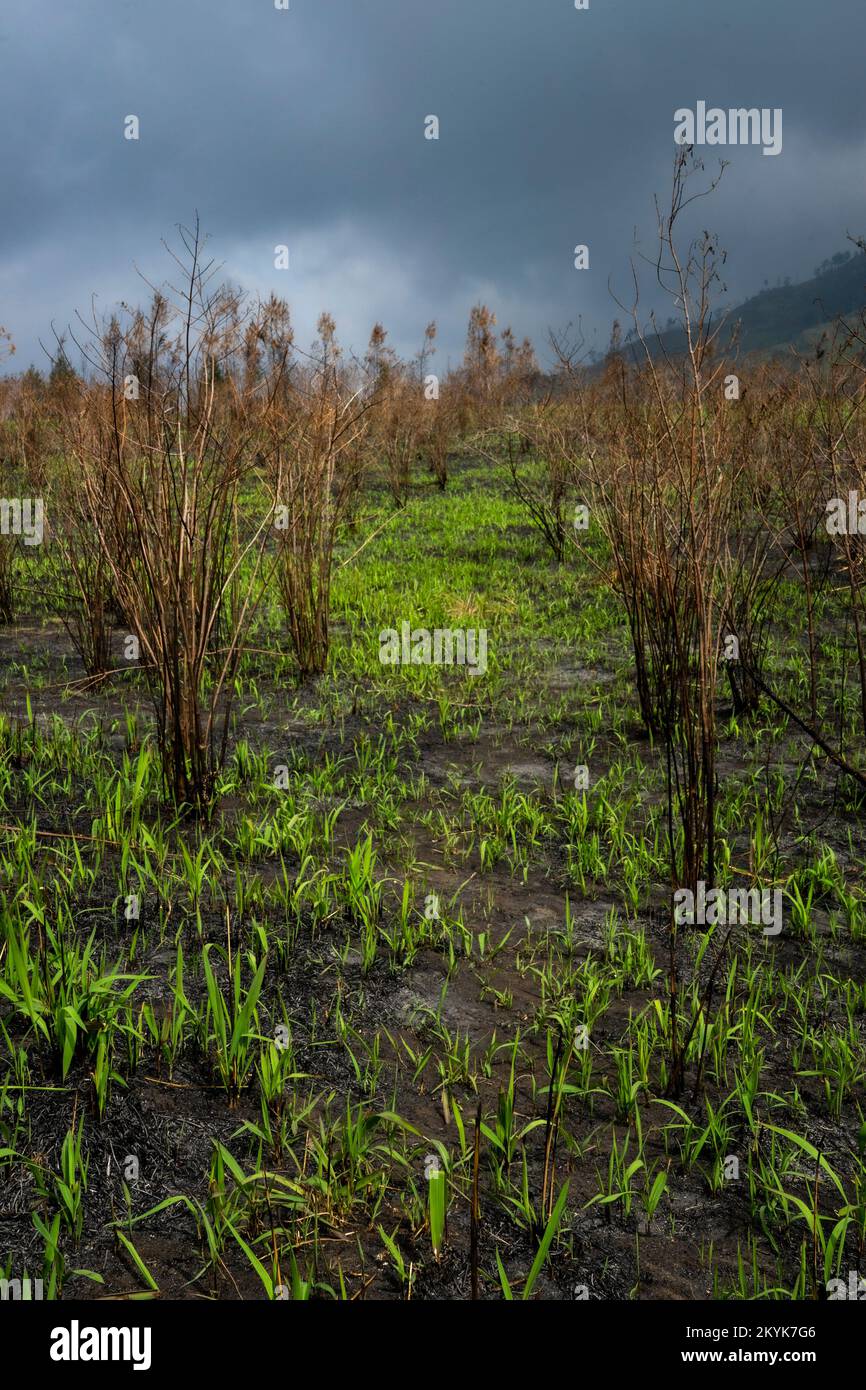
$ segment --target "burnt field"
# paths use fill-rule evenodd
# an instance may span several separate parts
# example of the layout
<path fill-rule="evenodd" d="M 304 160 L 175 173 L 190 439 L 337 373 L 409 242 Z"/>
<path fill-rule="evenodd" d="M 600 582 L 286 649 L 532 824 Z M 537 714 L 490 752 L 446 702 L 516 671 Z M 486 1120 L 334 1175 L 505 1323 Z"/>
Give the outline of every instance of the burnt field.
<path fill-rule="evenodd" d="M 234 310 L 191 277 L 208 329 L 188 357 L 141 348 L 170 316 L 161 304 L 98 340 L 102 381 L 61 370 L 5 384 L 5 526 L 0 559 L 0 1266 L 6 1280 L 40 1280 L 44 1298 L 285 1299 L 825 1299 L 862 1271 L 866 1236 L 864 796 L 864 554 L 856 501 L 862 483 L 864 374 L 837 343 L 831 363 L 754 369 L 742 400 L 700 327 L 696 369 L 611 364 L 600 376 L 567 372 L 556 396 L 534 399 L 527 360 L 490 351 L 491 320 L 471 323 L 466 365 L 431 399 L 374 334 L 362 381 L 338 362 L 333 326 L 323 318 L 317 356 L 293 364 L 278 304 L 268 306 L 246 358 Z"/>

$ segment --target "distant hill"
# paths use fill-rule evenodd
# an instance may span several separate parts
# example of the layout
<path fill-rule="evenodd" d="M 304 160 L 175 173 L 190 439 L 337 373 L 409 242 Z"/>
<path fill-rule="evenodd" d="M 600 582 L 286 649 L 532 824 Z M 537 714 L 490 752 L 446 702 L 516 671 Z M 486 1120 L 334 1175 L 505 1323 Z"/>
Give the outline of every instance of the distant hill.
<path fill-rule="evenodd" d="M 820 267 L 814 277 L 804 282 L 764 289 L 738 306 L 727 311 L 726 322 L 719 339 L 719 348 L 723 351 L 729 346 L 734 329 L 738 326 L 737 349 L 740 354 L 757 354 L 765 358 L 785 354 L 790 348 L 807 349 L 823 331 L 841 316 L 851 318 L 866 309 L 866 252 L 839 253 Z M 685 347 L 684 333 L 679 327 L 661 331 L 657 339 L 650 331 L 647 340 L 652 355 L 680 355 Z M 623 344 L 638 355 L 633 332 Z"/>

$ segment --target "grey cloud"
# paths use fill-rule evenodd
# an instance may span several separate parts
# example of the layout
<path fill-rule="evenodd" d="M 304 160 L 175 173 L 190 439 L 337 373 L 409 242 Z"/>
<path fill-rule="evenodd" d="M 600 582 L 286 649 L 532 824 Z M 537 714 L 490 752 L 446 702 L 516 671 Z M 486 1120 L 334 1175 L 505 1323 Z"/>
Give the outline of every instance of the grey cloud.
<path fill-rule="evenodd" d="M 374 319 L 382 319 L 402 351 L 414 349 L 429 318 L 440 323 L 440 360 L 459 357 L 468 308 L 483 293 L 505 321 L 543 346 L 547 328 L 580 316 L 600 347 L 615 313 L 607 282 L 628 294 L 634 228 L 645 250 L 653 246 L 653 194 L 665 195 L 673 159 L 673 112 L 702 98 L 713 104 L 783 107 L 784 150 L 774 161 L 751 149 L 721 150 L 732 166 L 695 224 L 714 227 L 729 252 L 728 283 L 734 299 L 781 275 L 801 276 L 866 225 L 863 161 L 866 133 L 861 71 L 866 12 L 844 0 L 730 0 L 592 0 L 584 13 L 565 0 L 297 0 L 285 14 L 267 0 L 50 0 L 6 0 L 0 24 L 0 168 L 5 208 L 0 223 L 0 320 L 12 329 L 23 362 L 39 358 L 37 343 L 97 293 L 105 307 L 117 296 L 141 296 L 132 263 L 160 275 L 160 240 L 197 208 L 228 274 L 264 294 L 272 287 L 290 300 L 301 337 L 311 337 L 319 307 L 335 313 L 343 338 L 359 350 Z M 284 276 L 273 271 L 273 245 L 292 247 L 292 270 Z M 591 271 L 575 272 L 571 252 L 578 241 L 590 245 Z M 138 143 L 122 139 L 123 117 L 134 112 L 142 123 Z M 439 142 L 423 140 L 423 119 L 434 112 L 442 122 Z"/>

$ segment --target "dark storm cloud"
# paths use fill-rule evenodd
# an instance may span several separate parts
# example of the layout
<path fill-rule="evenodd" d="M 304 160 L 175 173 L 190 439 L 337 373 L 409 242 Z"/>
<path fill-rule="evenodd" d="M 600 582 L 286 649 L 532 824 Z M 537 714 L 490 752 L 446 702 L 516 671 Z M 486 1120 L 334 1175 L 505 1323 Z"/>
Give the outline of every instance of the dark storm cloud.
<path fill-rule="evenodd" d="M 714 5 L 695 0 L 592 0 L 584 13 L 565 0 L 296 0 L 285 13 L 263 0 L 5 0 L 0 21 L 0 102 L 3 215 L 0 219 L 0 320 L 13 330 L 23 363 L 39 356 L 37 343 L 98 293 L 100 305 L 145 294 L 131 267 L 160 279 L 165 265 L 159 241 L 197 208 L 227 274 L 257 293 L 275 289 L 289 299 L 300 338 L 311 338 L 319 309 L 335 313 L 343 340 L 361 349 L 373 320 L 380 317 L 401 349 L 412 350 L 431 317 L 440 323 L 440 359 L 460 354 L 467 310 L 478 297 L 543 347 L 547 329 L 579 316 L 602 347 L 615 311 L 607 278 L 627 297 L 635 227 L 644 250 L 652 250 L 654 193 L 664 194 L 672 173 L 674 109 L 694 105 L 782 107 L 785 145 L 778 159 L 752 149 L 707 150 L 732 160 L 719 189 L 700 209 L 700 224 L 714 227 L 729 252 L 727 282 L 733 299 L 785 274 L 800 277 L 866 225 L 866 109 L 862 100 L 863 8 L 844 0 L 740 0 Z M 291 246 L 291 271 L 275 272 L 272 251 L 279 242 Z M 590 246 L 590 271 L 573 270 L 573 247 Z M 123 119 L 140 117 L 140 141 L 123 140 Z M 422 138 L 427 114 L 441 119 L 439 142 Z"/>

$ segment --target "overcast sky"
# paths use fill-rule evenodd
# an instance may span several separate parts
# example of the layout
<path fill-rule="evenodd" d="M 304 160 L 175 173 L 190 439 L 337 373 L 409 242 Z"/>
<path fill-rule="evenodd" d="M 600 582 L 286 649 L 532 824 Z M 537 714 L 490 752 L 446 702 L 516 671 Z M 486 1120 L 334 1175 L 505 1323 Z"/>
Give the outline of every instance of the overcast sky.
<path fill-rule="evenodd" d="M 675 109 L 696 105 L 783 108 L 783 150 L 766 158 L 758 147 L 706 151 L 731 160 L 720 187 L 699 213 L 727 249 L 726 281 L 733 301 L 786 274 L 798 279 L 866 228 L 866 103 L 863 85 L 866 5 L 860 0 L 597 0 L 582 12 L 569 0 L 290 0 L 289 11 L 276 11 L 273 0 L 1 0 L 0 22 L 0 318 L 16 340 L 18 367 L 46 361 L 39 347 L 97 295 L 99 308 L 147 297 L 134 268 L 159 281 L 168 270 L 160 241 L 197 210 L 226 275 L 256 295 L 275 290 L 289 301 L 299 342 L 310 343 L 320 310 L 333 313 L 342 343 L 362 351 L 373 321 L 382 320 L 398 350 L 414 352 L 430 319 L 441 329 L 436 366 L 460 358 L 470 305 L 482 299 L 520 336 L 529 335 L 543 352 L 547 332 L 581 316 L 590 342 L 604 348 L 615 312 L 608 284 L 628 296 L 635 239 L 651 251 L 655 224 L 653 196 L 670 188 Z M 124 139 L 124 118 L 133 113 L 141 122 L 138 142 Z M 574 270 L 574 246 L 589 245 L 590 270 Z M 275 245 L 290 246 L 290 270 L 274 270 Z M 440 140 L 424 139 L 425 116 L 439 116 Z"/>

